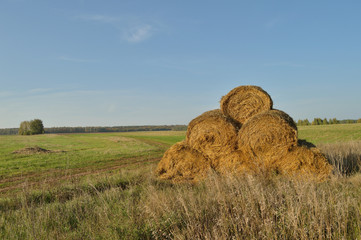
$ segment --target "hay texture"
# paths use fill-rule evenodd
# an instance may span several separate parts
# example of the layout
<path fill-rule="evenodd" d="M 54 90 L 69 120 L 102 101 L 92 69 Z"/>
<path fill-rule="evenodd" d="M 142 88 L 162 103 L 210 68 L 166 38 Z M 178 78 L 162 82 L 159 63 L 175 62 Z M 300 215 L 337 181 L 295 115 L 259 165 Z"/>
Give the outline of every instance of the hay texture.
<path fill-rule="evenodd" d="M 297 126 L 292 118 L 283 111 L 272 109 L 272 100 L 266 92 L 259 87 L 253 86 L 240 86 L 229 92 L 221 101 L 221 109 L 212 110 L 204 113 L 191 121 L 188 126 L 185 141 L 177 143 L 167 150 L 157 167 L 156 173 L 160 179 L 166 179 L 176 182 L 190 181 L 195 182 L 205 177 L 210 170 L 223 174 L 267 174 L 264 176 L 273 176 L 278 174 L 309 179 L 324 180 L 331 174 L 332 168 L 323 154 L 313 144 L 303 140 L 298 140 Z"/>
<path fill-rule="evenodd" d="M 238 149 L 238 150 L 225 154 L 219 156 L 212 161 L 212 168 L 217 172 L 223 174 L 238 174 L 251 173 L 255 172 L 256 164 L 255 166 L 255 161 L 253 161 L 253 156 L 246 151 L 245 149 Z"/>
<path fill-rule="evenodd" d="M 245 148 L 256 156 L 262 157 L 275 154 L 279 154 L 294 146 L 296 146 L 298 141 L 297 136 L 297 126 L 290 116 L 282 111 L 278 110 L 271 110 L 254 116 L 243 125 L 238 134 L 238 148 Z"/>
<path fill-rule="evenodd" d="M 199 151 L 204 155 L 210 159 L 214 159 L 218 156 L 224 154 L 232 152 L 236 149 L 237 134 L 238 128 L 237 124 L 232 120 L 224 115 L 219 109 L 206 112 L 194 119 L 189 123 L 186 135 L 186 139 L 187 143 L 193 148 Z"/>
<path fill-rule="evenodd" d="M 275 167 L 281 174 L 293 176 L 318 180 L 322 181 L 328 178 L 331 174 L 333 168 L 328 162 L 326 158 L 319 149 L 302 144 L 298 146 L 293 147 L 287 154 L 283 156 L 275 163 Z"/>
<path fill-rule="evenodd" d="M 235 88 L 222 98 L 220 104 L 222 112 L 227 116 L 237 121 L 242 124 L 246 122 L 246 120 L 259 113 L 266 111 L 271 110 L 273 105 L 273 101 L 267 92 L 266 92 L 261 88 L 257 86 L 240 86 Z"/>
<path fill-rule="evenodd" d="M 170 148 L 166 151 L 163 157 L 159 163 L 156 170 L 156 174 L 160 179 L 164 179 L 171 180 L 174 182 L 191 181 L 197 181 L 204 177 L 210 169 L 210 164 L 209 160 L 204 157 L 201 153 L 196 150 L 192 148 L 184 141 L 175 144 Z"/>

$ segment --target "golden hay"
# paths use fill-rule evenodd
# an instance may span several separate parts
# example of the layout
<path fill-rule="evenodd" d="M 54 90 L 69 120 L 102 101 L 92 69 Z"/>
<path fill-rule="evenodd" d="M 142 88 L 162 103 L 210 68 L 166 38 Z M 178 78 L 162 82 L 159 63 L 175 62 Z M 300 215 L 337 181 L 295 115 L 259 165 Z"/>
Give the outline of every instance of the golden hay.
<path fill-rule="evenodd" d="M 171 180 L 175 182 L 186 181 L 196 181 L 204 177 L 210 169 L 210 162 L 198 151 L 193 149 L 183 141 L 175 144 L 165 152 L 164 156 L 158 164 L 156 172 L 160 179 L 166 179 Z"/>
<path fill-rule="evenodd" d="M 189 145 L 193 148 L 199 151 L 208 158 L 213 159 L 222 154 L 229 153 L 235 150 L 236 148 L 237 135 L 238 127 L 234 121 L 227 117 L 223 115 L 221 111 L 219 109 L 206 112 L 194 119 L 189 123 L 186 136 L 186 140 Z"/>
<path fill-rule="evenodd" d="M 258 86 L 241 86 L 234 89 L 221 99 L 221 109 L 206 112 L 192 120 L 188 126 L 185 141 L 177 143 L 167 150 L 157 167 L 156 173 L 160 179 L 168 179 L 174 182 L 191 181 L 197 181 L 205 177 L 212 168 L 220 174 L 267 174 L 264 176 L 272 176 L 276 174 L 288 175 L 294 177 L 305 177 L 309 179 L 324 180 L 331 174 L 332 168 L 323 154 L 313 144 L 303 140 L 298 140 L 297 127 L 293 119 L 283 111 L 271 109 L 273 104 L 271 97 Z"/>
<path fill-rule="evenodd" d="M 325 157 L 320 150 L 311 143 L 301 140 L 297 146 L 295 146 L 290 149 L 282 149 L 278 154 L 274 153 L 264 154 L 262 157 L 256 156 L 251 153 L 247 152 L 247 149 L 242 149 L 217 157 L 212 163 L 212 167 L 218 172 L 222 174 L 279 174 L 288 176 L 305 178 L 306 177 L 311 180 L 323 181 L 329 177 L 332 171 L 332 168 Z"/>
<path fill-rule="evenodd" d="M 303 177 L 307 176 L 307 177 L 319 180 L 324 180 L 329 177 L 332 171 L 332 166 L 328 162 L 326 158 L 321 151 L 314 147 L 310 148 L 303 144 L 298 146 L 293 147 L 288 153 L 282 157 L 277 161 L 275 166 L 280 173 L 287 175 L 301 176 Z"/>
<path fill-rule="evenodd" d="M 257 114 L 262 112 L 267 111 L 272 109 L 273 103 L 271 98 L 268 93 L 261 88 L 257 86 L 239 86 L 230 91 L 227 95 L 223 96 L 220 102 L 221 109 L 224 114 L 229 117 L 237 121 L 242 124 L 248 119 Z"/>
<path fill-rule="evenodd" d="M 268 155 L 279 154 L 292 147 L 297 145 L 297 126 L 291 117 L 282 111 L 278 110 L 271 110 L 254 116 L 243 125 L 238 134 L 238 148 L 246 148 L 256 156 L 263 157 Z"/>
<path fill-rule="evenodd" d="M 212 161 L 212 166 L 214 170 L 222 174 L 233 173 L 239 174 L 253 172 L 255 171 L 256 165 L 254 164 L 253 157 L 244 149 L 241 149 L 225 154 L 219 156 Z"/>

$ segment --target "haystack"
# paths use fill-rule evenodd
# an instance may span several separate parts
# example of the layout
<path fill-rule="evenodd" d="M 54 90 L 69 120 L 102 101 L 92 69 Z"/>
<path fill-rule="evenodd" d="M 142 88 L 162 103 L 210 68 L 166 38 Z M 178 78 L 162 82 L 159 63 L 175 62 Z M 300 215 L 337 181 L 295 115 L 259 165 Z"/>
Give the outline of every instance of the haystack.
<path fill-rule="evenodd" d="M 247 149 L 256 156 L 263 157 L 275 155 L 279 155 L 292 147 L 297 145 L 298 140 L 297 137 L 297 126 L 291 117 L 282 111 L 278 110 L 270 110 L 268 111 L 254 116 L 243 125 L 238 134 L 238 148 L 245 148 Z"/>
<path fill-rule="evenodd" d="M 331 174 L 332 168 L 323 154 L 314 145 L 303 140 L 298 140 L 297 127 L 293 119 L 283 111 L 272 109 L 272 98 L 258 86 L 241 86 L 234 89 L 221 99 L 221 109 L 206 112 L 191 121 L 188 126 L 185 141 L 177 143 L 167 150 L 157 167 L 156 172 L 160 179 L 168 179 L 176 182 L 183 181 L 197 181 L 206 176 L 211 169 L 221 174 L 242 174 L 246 173 L 253 174 L 272 173 L 294 176 L 305 177 L 309 179 L 324 180 Z"/>
<path fill-rule="evenodd" d="M 309 147 L 305 145 L 300 145 L 292 148 L 290 150 L 287 154 L 279 158 L 275 165 L 279 172 L 285 175 L 297 176 L 302 177 L 306 177 L 318 180 L 324 180 L 329 177 L 332 171 L 332 166 L 328 162 L 326 158 L 321 151 L 314 147 Z"/>
<path fill-rule="evenodd" d="M 261 88 L 257 86 L 239 86 L 230 91 L 228 94 L 222 97 L 220 104 L 222 112 L 227 116 L 237 121 L 242 124 L 248 119 L 257 114 L 262 112 L 267 111 L 272 109 L 273 103 L 271 98 L 268 93 Z"/>
<path fill-rule="evenodd" d="M 156 172 L 160 179 L 166 179 L 171 180 L 175 182 L 184 181 L 196 181 L 200 179 L 205 176 L 210 169 L 210 164 L 209 160 L 204 157 L 201 153 L 187 145 L 185 141 L 183 141 L 175 144 L 170 148 L 166 151 L 163 157 L 159 163 L 157 167 Z"/>
<path fill-rule="evenodd" d="M 189 123 L 186 136 L 186 140 L 189 145 L 193 148 L 199 151 L 208 158 L 213 159 L 222 154 L 230 153 L 236 149 L 237 134 L 238 128 L 237 124 L 234 121 L 222 114 L 221 110 L 217 109 L 218 110 L 214 110 L 206 112 L 194 119 Z"/>
<path fill-rule="evenodd" d="M 256 167 L 255 162 L 252 155 L 248 153 L 245 149 L 238 149 L 238 150 L 225 154 L 219 156 L 212 161 L 212 166 L 215 171 L 220 173 L 223 174 L 235 173 L 236 174 L 250 173 L 254 172 Z"/>

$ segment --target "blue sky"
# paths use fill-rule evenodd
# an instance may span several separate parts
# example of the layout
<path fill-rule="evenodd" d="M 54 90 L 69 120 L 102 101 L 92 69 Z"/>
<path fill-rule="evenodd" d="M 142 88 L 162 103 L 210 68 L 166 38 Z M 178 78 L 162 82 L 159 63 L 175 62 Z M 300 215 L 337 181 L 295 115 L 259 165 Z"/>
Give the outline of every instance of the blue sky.
<path fill-rule="evenodd" d="M 205 111 L 218 108 L 220 98 L 238 85 L 259 85 L 273 97 L 275 107 L 284 111 L 296 119 L 320 117 L 344 119 L 350 118 L 355 119 L 361 118 L 361 1 L 208 1 L 135 1 L 65 0 L 61 1 L 29 0 L 0 0 L 0 128 L 18 127 L 21 121 L 39 118 L 43 120 L 45 127 L 62 126 L 97 126 L 185 124 Z"/>

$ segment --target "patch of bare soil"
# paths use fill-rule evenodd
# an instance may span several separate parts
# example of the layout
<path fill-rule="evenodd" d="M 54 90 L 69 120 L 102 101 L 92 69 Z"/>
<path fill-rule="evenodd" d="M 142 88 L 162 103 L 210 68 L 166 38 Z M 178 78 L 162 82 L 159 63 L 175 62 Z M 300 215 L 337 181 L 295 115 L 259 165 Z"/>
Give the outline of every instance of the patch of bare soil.
<path fill-rule="evenodd" d="M 49 150 L 36 146 L 34 147 L 28 147 L 11 152 L 14 154 L 19 154 L 30 155 L 34 154 L 49 153 L 54 153 L 65 152 L 60 150 L 54 150 L 56 151 Z"/>

